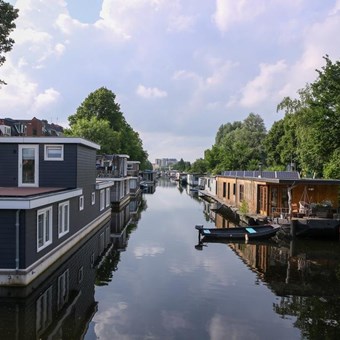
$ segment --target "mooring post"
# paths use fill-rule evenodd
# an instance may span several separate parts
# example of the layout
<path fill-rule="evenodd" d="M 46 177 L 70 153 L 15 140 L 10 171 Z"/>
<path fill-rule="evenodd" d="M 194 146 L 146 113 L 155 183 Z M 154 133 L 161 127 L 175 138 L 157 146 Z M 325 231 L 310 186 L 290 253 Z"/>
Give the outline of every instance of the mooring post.
<path fill-rule="evenodd" d="M 296 231 L 298 223 L 298 220 L 297 219 L 293 219 L 291 220 L 291 224 L 290 233 L 292 237 L 295 237 L 296 235 Z"/>

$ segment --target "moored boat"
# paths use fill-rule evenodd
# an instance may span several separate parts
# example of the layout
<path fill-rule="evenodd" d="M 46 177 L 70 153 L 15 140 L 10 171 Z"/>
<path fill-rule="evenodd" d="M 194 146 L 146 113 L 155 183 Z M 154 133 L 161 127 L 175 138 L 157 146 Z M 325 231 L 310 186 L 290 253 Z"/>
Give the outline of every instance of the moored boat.
<path fill-rule="evenodd" d="M 274 236 L 280 228 L 279 226 L 268 224 L 264 225 L 250 226 L 244 227 L 222 228 L 205 228 L 201 225 L 196 225 L 195 227 L 198 231 L 200 236 L 204 237 L 206 239 L 244 239 L 248 240 L 264 239 L 268 239 Z"/>

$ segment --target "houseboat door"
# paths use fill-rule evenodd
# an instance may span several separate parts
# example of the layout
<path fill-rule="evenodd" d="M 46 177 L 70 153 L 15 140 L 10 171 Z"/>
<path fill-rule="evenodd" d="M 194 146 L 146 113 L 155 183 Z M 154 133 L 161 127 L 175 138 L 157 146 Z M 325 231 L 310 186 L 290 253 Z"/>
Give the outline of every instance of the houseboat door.
<path fill-rule="evenodd" d="M 268 213 L 268 187 L 266 186 L 260 185 L 259 188 L 259 206 L 260 214 L 263 215 L 267 215 Z"/>
<path fill-rule="evenodd" d="M 39 161 L 38 157 L 39 153 L 38 145 L 19 145 L 19 160 L 18 165 L 19 163 L 18 172 L 18 186 L 34 187 L 38 187 L 38 169 Z"/>

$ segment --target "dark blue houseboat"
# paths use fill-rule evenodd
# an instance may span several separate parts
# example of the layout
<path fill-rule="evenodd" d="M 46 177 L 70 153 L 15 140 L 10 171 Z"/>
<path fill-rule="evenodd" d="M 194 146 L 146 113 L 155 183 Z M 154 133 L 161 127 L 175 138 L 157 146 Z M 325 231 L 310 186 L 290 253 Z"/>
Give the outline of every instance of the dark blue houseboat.
<path fill-rule="evenodd" d="M 79 138 L 47 137 L 0 137 L 0 152 L 2 160 L 0 164 L 0 286 L 27 285 L 39 276 L 85 238 L 110 220 L 111 213 L 110 188 L 114 182 L 96 180 L 96 152 L 100 147 L 95 143 Z M 106 243 L 104 232 L 101 242 Z"/>

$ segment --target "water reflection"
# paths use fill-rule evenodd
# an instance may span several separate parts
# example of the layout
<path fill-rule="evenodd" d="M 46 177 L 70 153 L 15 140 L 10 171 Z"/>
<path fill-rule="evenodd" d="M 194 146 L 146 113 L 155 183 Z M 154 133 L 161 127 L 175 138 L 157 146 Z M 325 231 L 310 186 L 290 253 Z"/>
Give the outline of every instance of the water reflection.
<path fill-rule="evenodd" d="M 3 339 L 82 339 L 87 331 L 89 324 L 97 310 L 97 301 L 95 301 L 95 286 L 105 286 L 111 281 L 113 273 L 117 270 L 121 252 L 126 249 L 129 236 L 136 227 L 142 211 L 146 209 L 146 205 L 141 195 L 131 198 L 129 203 L 117 210 L 112 210 L 112 220 L 96 228 L 96 231 L 80 242 L 79 247 L 66 254 L 63 261 L 60 261 L 27 287 L 0 287 L 0 333 Z"/>
<path fill-rule="evenodd" d="M 80 339 L 86 330 L 88 324 L 96 310 L 97 303 L 94 298 L 94 284 L 96 276 L 96 268 L 103 252 L 110 245 L 110 225 L 106 223 L 98 229 L 96 233 L 88 237 L 83 245 L 76 250 L 65 254 L 65 261 L 57 264 L 31 284 L 25 288 L 5 287 L 0 287 L 0 328 L 1 336 L 6 339 Z"/>
<path fill-rule="evenodd" d="M 256 273 L 258 280 L 265 284 L 280 298 L 273 305 L 273 310 L 283 318 L 295 317 L 294 326 L 300 329 L 303 336 L 309 339 L 319 339 L 322 333 L 325 339 L 334 339 L 340 337 L 340 242 L 322 242 L 310 240 L 306 241 L 295 239 L 286 244 L 278 244 L 273 241 L 265 241 L 249 243 L 241 242 L 236 243 L 226 242 L 226 246 L 231 249 L 243 262 L 249 269 Z M 211 242 L 196 244 L 195 249 L 202 250 L 208 246 L 215 246 Z"/>

